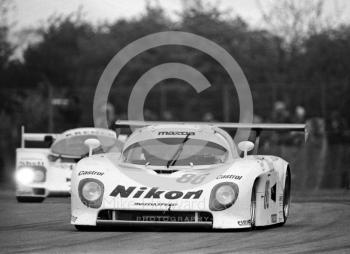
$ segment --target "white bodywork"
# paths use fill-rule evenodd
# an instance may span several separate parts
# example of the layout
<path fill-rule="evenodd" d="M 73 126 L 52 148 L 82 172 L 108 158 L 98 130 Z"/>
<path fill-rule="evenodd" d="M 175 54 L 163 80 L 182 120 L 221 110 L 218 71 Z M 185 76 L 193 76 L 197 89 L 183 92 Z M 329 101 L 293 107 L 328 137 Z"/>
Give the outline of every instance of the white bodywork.
<path fill-rule="evenodd" d="M 178 124 L 163 124 L 159 123 L 138 129 L 127 139 L 122 152 L 137 142 L 158 138 L 161 133 L 166 132 L 167 137 L 185 137 L 185 133 L 193 133 L 190 137 L 218 144 L 228 150 L 228 157 L 225 162 L 212 165 L 203 165 L 173 166 L 169 168 L 173 173 L 161 174 L 162 170 L 167 171 L 164 167 L 126 163 L 121 153 L 114 153 L 98 154 L 81 160 L 73 171 L 72 176 L 71 215 L 71 223 L 77 226 L 144 224 L 206 226 L 219 229 L 240 228 L 248 228 L 252 226 L 265 226 L 284 222 L 283 207 L 283 196 L 286 174 L 289 169 L 287 161 L 275 156 L 251 155 L 241 158 L 232 139 L 225 131 L 212 125 Z M 234 203 L 227 208 L 219 211 L 212 208 L 212 199 L 211 195 L 215 186 L 222 183 L 232 183 L 238 187 L 238 196 Z M 81 192 L 83 183 L 92 180 L 102 184 L 102 195 L 96 204 L 92 205 L 84 201 Z M 169 184 L 169 189 L 161 188 L 156 184 L 161 182 Z M 252 212 L 252 192 L 256 202 L 255 213 Z M 147 179 L 155 184 L 148 185 L 137 179 Z M 188 178 L 192 181 L 183 180 Z M 157 195 L 153 193 L 160 191 Z"/>
<path fill-rule="evenodd" d="M 71 173 L 76 164 L 88 151 L 84 144 L 84 140 L 93 137 L 101 140 L 104 151 L 115 145 L 116 138 L 114 131 L 95 128 L 79 128 L 66 131 L 63 134 L 27 133 L 22 132 L 22 147 L 16 149 L 16 169 L 15 173 L 16 187 L 16 196 L 18 200 L 28 198 L 44 198 L 50 195 L 69 195 L 71 188 Z M 25 147 L 26 141 L 32 141 L 43 142 L 47 139 L 51 139 L 52 145 L 48 148 L 29 148 Z M 29 171 L 38 170 L 42 173 L 38 179 L 26 179 L 26 175 L 19 176 L 19 172 L 24 169 Z"/>
<path fill-rule="evenodd" d="M 45 197 L 51 194 L 69 194 L 70 190 L 70 186 L 71 174 L 72 170 L 76 163 L 50 162 L 48 158 L 51 153 L 50 149 L 38 148 L 18 148 L 16 151 L 16 172 L 22 168 L 26 168 L 41 167 L 44 171 L 45 176 L 44 180 L 36 182 L 23 183 L 18 179 L 16 179 L 16 197 Z"/>

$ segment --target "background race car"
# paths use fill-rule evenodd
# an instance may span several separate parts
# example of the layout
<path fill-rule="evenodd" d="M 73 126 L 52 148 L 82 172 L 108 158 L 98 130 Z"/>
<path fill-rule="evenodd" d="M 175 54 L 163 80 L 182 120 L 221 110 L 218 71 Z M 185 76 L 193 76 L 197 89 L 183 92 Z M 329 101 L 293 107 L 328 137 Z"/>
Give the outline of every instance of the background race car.
<path fill-rule="evenodd" d="M 92 138 L 99 140 L 101 146 L 97 147 L 95 152 L 105 152 L 117 144 L 115 132 L 106 129 L 92 128 L 81 128 L 69 130 L 61 134 L 39 133 L 25 133 L 22 126 L 21 148 L 16 148 L 16 169 L 15 173 L 16 189 L 16 197 L 19 202 L 42 202 L 48 195 L 69 195 L 71 186 L 71 173 L 76 164 L 80 159 L 88 154 L 88 149 L 84 143 L 85 140 Z"/>
<path fill-rule="evenodd" d="M 291 170 L 288 162 L 276 156 L 268 155 L 260 155 L 248 153 L 258 146 L 259 136 L 262 130 L 305 131 L 305 124 L 252 124 L 218 123 L 187 123 L 120 121 L 117 125 L 123 126 L 128 125 L 137 128 L 126 141 L 121 153 L 109 153 L 93 155 L 80 161 L 72 172 L 71 221 L 80 231 L 96 226 L 107 225 L 170 225 L 203 226 L 220 229 L 251 228 L 285 223 L 289 214 L 290 200 Z M 236 145 L 231 136 L 222 128 L 241 129 L 250 129 L 256 132 L 255 143 L 245 140 Z M 99 141 L 90 140 L 90 151 Z"/>

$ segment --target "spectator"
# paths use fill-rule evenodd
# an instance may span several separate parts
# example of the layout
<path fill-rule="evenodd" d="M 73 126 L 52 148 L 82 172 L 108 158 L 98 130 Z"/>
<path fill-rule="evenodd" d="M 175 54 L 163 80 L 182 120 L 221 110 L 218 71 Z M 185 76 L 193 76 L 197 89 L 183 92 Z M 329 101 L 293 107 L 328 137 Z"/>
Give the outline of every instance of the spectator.
<path fill-rule="evenodd" d="M 206 112 L 203 116 L 202 121 L 205 122 L 214 122 L 216 121 L 213 114 L 210 112 Z"/>
<path fill-rule="evenodd" d="M 274 105 L 274 106 L 271 117 L 271 121 L 274 123 L 286 123 L 290 122 L 290 114 L 286 107 L 285 103 L 281 101 L 277 101 Z M 292 143 L 291 140 L 289 133 L 272 133 L 270 139 L 271 137 L 271 144 L 282 145 L 289 145 Z"/>
<path fill-rule="evenodd" d="M 283 123 L 290 122 L 290 114 L 286 107 L 285 103 L 280 101 L 278 101 L 274 104 L 274 108 L 273 110 L 271 119 L 272 117 L 272 122 L 279 123 Z"/>
<path fill-rule="evenodd" d="M 344 118 L 342 118 L 339 112 L 335 111 L 333 111 L 330 116 L 330 118 L 327 125 L 328 141 L 331 144 L 335 144 L 342 143 L 344 139 L 346 127 L 346 124 Z"/>
<path fill-rule="evenodd" d="M 293 118 L 293 123 L 305 123 L 306 119 L 306 112 L 304 108 L 305 107 L 303 107 L 299 105 L 295 108 L 295 112 Z"/>
<path fill-rule="evenodd" d="M 157 121 L 158 119 L 157 115 L 151 110 L 149 109 L 145 109 L 144 112 L 144 120 L 147 121 Z M 129 119 L 132 120 L 137 120 L 135 119 Z"/>
<path fill-rule="evenodd" d="M 174 117 L 172 113 L 173 112 L 171 112 L 167 110 L 165 110 L 162 114 L 162 120 L 165 121 L 174 121 Z"/>

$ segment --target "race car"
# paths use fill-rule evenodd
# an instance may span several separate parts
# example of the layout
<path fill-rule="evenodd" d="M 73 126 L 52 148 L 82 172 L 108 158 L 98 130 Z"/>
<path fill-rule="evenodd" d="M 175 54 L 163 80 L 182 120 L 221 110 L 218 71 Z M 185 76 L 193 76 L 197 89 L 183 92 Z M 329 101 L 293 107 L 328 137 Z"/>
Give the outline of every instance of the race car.
<path fill-rule="evenodd" d="M 123 226 L 128 225 L 150 225 L 169 226 L 173 225 L 209 227 L 215 229 L 234 229 L 251 228 L 278 224 L 283 225 L 288 218 L 290 205 L 291 169 L 287 161 L 272 155 L 257 155 L 257 148 L 261 131 L 267 130 L 298 131 L 305 131 L 305 124 L 251 124 L 229 123 L 195 123 L 161 122 L 117 121 L 117 127 L 131 127 L 135 130 L 127 139 L 121 152 L 114 153 L 94 154 L 79 161 L 72 173 L 71 222 L 78 230 L 88 230 L 107 225 Z M 256 134 L 255 143 L 245 140 L 236 144 L 225 129 L 252 129 Z M 98 140 L 90 139 L 85 142 L 91 152 L 99 145 Z M 248 153 L 253 150 L 253 154 Z"/>
<path fill-rule="evenodd" d="M 16 149 L 16 168 L 15 172 L 16 192 L 16 198 L 18 202 L 42 202 L 47 196 L 66 195 L 70 195 L 71 173 L 77 162 L 84 156 L 88 154 L 88 148 L 84 145 L 84 141 L 90 138 L 94 138 L 100 141 L 102 145 L 102 151 L 105 151 L 116 144 L 116 135 L 114 131 L 104 129 L 92 128 L 81 128 L 69 130 L 61 134 L 45 133 L 25 133 L 24 128 L 22 126 L 21 147 Z"/>

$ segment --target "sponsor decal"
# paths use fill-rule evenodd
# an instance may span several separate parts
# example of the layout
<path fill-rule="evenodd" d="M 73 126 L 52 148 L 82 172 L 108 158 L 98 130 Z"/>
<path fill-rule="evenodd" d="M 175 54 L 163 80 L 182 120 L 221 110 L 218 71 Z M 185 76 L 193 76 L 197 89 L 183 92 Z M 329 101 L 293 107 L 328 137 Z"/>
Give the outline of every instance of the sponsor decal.
<path fill-rule="evenodd" d="M 152 202 L 154 203 L 139 202 L 135 202 L 134 205 L 139 206 L 165 206 L 170 207 L 177 206 L 177 204 L 175 203 L 160 203 Z"/>
<path fill-rule="evenodd" d="M 103 172 L 93 171 L 80 171 L 78 174 L 78 176 L 86 175 L 90 175 L 103 176 L 104 174 Z"/>
<path fill-rule="evenodd" d="M 105 136 L 114 137 L 114 133 L 113 132 L 97 129 L 90 129 L 86 130 L 76 130 L 65 133 L 65 137 L 75 136 L 84 135 L 90 135 Z"/>
<path fill-rule="evenodd" d="M 72 215 L 71 218 L 71 222 L 73 222 L 73 223 L 79 218 L 77 217 Z"/>
<path fill-rule="evenodd" d="M 271 221 L 272 223 L 276 223 L 277 221 L 277 214 L 271 214 Z"/>
<path fill-rule="evenodd" d="M 163 198 L 172 200 L 181 198 L 184 199 L 199 199 L 203 191 L 203 190 L 183 192 L 181 191 L 168 191 L 158 190 L 158 187 L 154 187 L 150 188 L 146 187 L 140 187 L 138 188 L 134 186 L 126 187 L 122 185 L 118 185 L 111 193 L 110 196 L 115 197 L 127 198 L 129 197 L 133 198 L 154 199 L 158 199 Z"/>
<path fill-rule="evenodd" d="M 194 216 L 174 216 L 164 215 L 154 216 L 150 216 L 144 215 L 146 216 L 137 216 L 136 219 L 138 221 L 160 221 L 167 222 L 165 221 L 178 222 L 196 222 L 196 220 Z M 208 216 L 198 216 L 198 222 L 201 222 L 210 221 L 210 217 Z"/>
<path fill-rule="evenodd" d="M 251 220 L 250 219 L 248 220 L 239 220 L 238 223 L 239 226 L 251 225 Z"/>
<path fill-rule="evenodd" d="M 44 162 L 42 161 L 19 161 L 19 166 L 44 166 Z"/>
<path fill-rule="evenodd" d="M 242 178 L 242 176 L 236 175 L 220 175 L 215 178 L 217 179 L 226 179 L 241 180 Z"/>
<path fill-rule="evenodd" d="M 158 135 L 195 135 L 195 132 L 181 131 L 162 131 L 158 132 Z"/>

